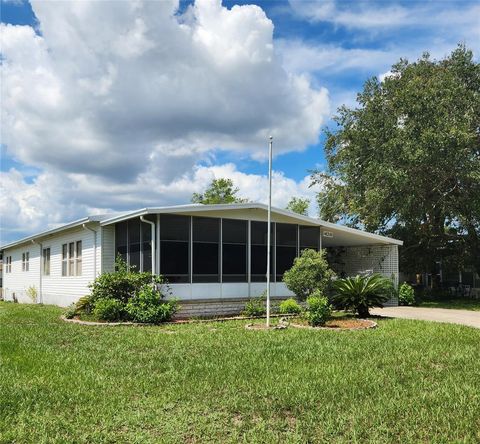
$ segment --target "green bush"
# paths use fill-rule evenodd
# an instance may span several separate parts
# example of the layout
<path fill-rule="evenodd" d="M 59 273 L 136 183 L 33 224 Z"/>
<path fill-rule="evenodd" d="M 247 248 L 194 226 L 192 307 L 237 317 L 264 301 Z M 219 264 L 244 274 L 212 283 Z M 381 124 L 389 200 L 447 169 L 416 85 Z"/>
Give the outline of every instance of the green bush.
<path fill-rule="evenodd" d="M 248 301 L 246 303 L 242 314 L 249 317 L 253 317 L 262 316 L 266 314 L 266 304 L 265 300 L 266 296 L 266 291 L 260 297 L 252 298 Z"/>
<path fill-rule="evenodd" d="M 164 283 L 162 276 L 153 275 L 147 272 L 140 273 L 131 270 L 121 256 L 117 256 L 114 272 L 106 272 L 97 277 L 93 283 L 89 285 L 92 301 L 99 299 L 115 299 L 125 303 L 136 294 L 139 292 L 142 287 L 153 282 L 159 285 Z"/>
<path fill-rule="evenodd" d="M 175 300 L 163 300 L 163 294 L 155 286 L 148 284 L 143 286 L 137 294 L 128 301 L 125 308 L 129 320 L 141 323 L 151 323 L 156 324 L 170 320 L 176 312 L 178 308 L 178 302 Z"/>
<path fill-rule="evenodd" d="M 327 297 L 323 295 L 320 290 L 316 290 L 312 295 L 307 298 L 307 308 L 305 314 L 307 320 L 311 326 L 317 326 L 324 325 L 331 315 L 332 311 L 332 307 L 329 302 Z"/>
<path fill-rule="evenodd" d="M 298 314 L 302 312 L 302 308 L 298 302 L 293 298 L 289 298 L 281 302 L 279 306 L 279 312 L 282 314 Z"/>
<path fill-rule="evenodd" d="M 92 313 L 94 304 L 93 298 L 92 297 L 87 295 L 82 297 L 77 301 L 75 305 L 76 311 L 77 314 L 81 314 L 83 313 L 88 314 Z"/>
<path fill-rule="evenodd" d="M 93 309 L 93 314 L 95 318 L 99 320 L 110 321 L 119 321 L 123 319 L 125 314 L 125 305 L 122 301 L 115 299 L 112 298 L 108 299 L 99 299 L 95 301 Z"/>
<path fill-rule="evenodd" d="M 302 252 L 301 256 L 295 259 L 292 267 L 284 273 L 283 280 L 289 290 L 295 294 L 299 300 L 303 301 L 316 290 L 325 291 L 334 275 L 334 273 L 329 267 L 329 265 L 325 257 L 326 253 L 325 251 L 318 252 L 312 249 L 307 249 Z"/>
<path fill-rule="evenodd" d="M 402 305 L 413 305 L 415 302 L 415 294 L 414 290 L 412 286 L 405 282 L 401 285 L 399 289 L 398 296 L 399 304 Z"/>
<path fill-rule="evenodd" d="M 378 274 L 374 274 L 369 276 L 359 276 L 340 279 L 334 282 L 333 287 L 335 292 L 332 299 L 336 306 L 343 309 L 355 311 L 361 317 L 365 317 L 369 316 L 369 308 L 374 307 L 383 307 L 383 303 L 392 297 L 395 291 L 391 280 Z"/>
<path fill-rule="evenodd" d="M 73 319 L 76 314 L 76 307 L 74 303 L 71 303 L 66 309 L 63 314 L 66 319 Z"/>

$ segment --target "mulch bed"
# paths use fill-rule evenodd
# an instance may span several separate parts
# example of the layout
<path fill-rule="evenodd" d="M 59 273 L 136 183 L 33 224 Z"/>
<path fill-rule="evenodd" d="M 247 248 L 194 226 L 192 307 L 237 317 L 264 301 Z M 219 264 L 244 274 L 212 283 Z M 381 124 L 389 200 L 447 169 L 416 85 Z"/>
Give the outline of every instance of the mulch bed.
<path fill-rule="evenodd" d="M 302 320 L 296 319 L 290 324 L 291 327 L 298 328 L 318 329 L 327 330 L 360 330 L 372 328 L 377 328 L 377 323 L 371 320 L 350 318 L 340 318 L 338 319 L 332 319 L 326 322 L 325 326 L 314 327 L 310 326 L 307 322 Z"/>

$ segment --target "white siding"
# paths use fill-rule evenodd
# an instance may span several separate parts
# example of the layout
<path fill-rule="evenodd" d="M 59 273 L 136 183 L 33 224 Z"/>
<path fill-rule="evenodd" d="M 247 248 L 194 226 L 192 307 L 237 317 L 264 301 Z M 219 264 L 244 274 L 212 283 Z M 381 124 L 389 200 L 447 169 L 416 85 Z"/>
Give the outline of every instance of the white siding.
<path fill-rule="evenodd" d="M 114 270 L 115 258 L 115 225 L 109 225 L 107 226 L 101 227 L 102 240 L 101 241 L 102 259 L 101 272 L 110 272 Z"/>
<path fill-rule="evenodd" d="M 67 306 L 81 297 L 89 293 L 88 285 L 94 278 L 94 233 L 81 227 L 64 231 L 46 238 L 41 241 L 43 248 L 50 248 L 50 276 L 41 276 L 42 285 L 39 293 L 39 301 L 48 304 L 54 304 L 62 306 Z M 6 300 L 12 300 L 14 292 L 20 302 L 30 302 L 25 291 L 30 285 L 34 285 L 40 290 L 40 246 L 31 244 L 4 250 L 4 256 L 12 255 L 12 273 L 4 273 L 4 292 Z M 82 240 L 82 276 L 62 276 L 62 245 L 68 243 Z M 30 272 L 22 272 L 22 251 L 30 250 Z M 100 270 L 101 258 L 101 235 L 97 232 L 97 256 L 96 265 L 98 274 Z M 93 228 L 98 230 L 98 226 Z"/>
<path fill-rule="evenodd" d="M 4 251 L 3 280 L 3 293 L 5 300 L 13 300 L 15 296 L 19 302 L 30 303 L 33 301 L 27 296 L 27 289 L 34 286 L 37 291 L 37 301 L 40 296 L 39 292 L 40 288 L 39 276 L 40 256 L 40 245 L 29 243 L 24 245 L 20 246 Z M 22 271 L 22 254 L 29 251 L 29 271 Z M 11 273 L 7 273 L 5 262 L 8 256 L 12 256 Z"/>

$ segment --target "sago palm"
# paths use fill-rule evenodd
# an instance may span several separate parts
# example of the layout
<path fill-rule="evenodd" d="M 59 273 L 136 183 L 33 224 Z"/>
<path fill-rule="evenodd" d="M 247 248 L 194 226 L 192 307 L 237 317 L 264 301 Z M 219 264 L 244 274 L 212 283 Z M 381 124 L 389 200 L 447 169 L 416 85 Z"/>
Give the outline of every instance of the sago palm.
<path fill-rule="evenodd" d="M 383 307 L 383 303 L 387 301 L 392 295 L 394 290 L 392 282 L 388 279 L 378 274 L 374 274 L 369 276 L 357 276 L 336 280 L 333 284 L 334 291 L 333 302 L 338 306 L 344 309 L 356 311 L 360 317 L 365 317 L 369 316 L 369 308 L 374 307 Z"/>

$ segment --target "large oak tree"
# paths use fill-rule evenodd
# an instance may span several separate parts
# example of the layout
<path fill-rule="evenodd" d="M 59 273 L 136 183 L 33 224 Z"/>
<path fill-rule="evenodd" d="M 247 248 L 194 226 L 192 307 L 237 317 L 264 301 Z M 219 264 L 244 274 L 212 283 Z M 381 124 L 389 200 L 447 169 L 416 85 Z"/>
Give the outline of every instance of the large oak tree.
<path fill-rule="evenodd" d="M 336 128 L 327 130 L 326 153 L 328 164 L 328 172 L 315 171 L 312 177 L 313 183 L 323 183 L 323 190 L 318 196 L 321 217 L 333 221 L 343 220 L 347 224 L 399 237 L 406 242 L 401 251 L 402 269 L 406 271 L 426 271 L 434 273 L 436 261 L 457 262 L 461 265 L 473 265 L 480 274 L 480 65 L 474 61 L 471 51 L 460 45 L 444 60 L 432 60 L 427 53 L 413 64 L 403 59 L 393 66 L 389 75 L 381 82 L 375 77 L 368 80 L 357 97 L 358 106 L 354 108 L 340 107 L 335 118 Z"/>

